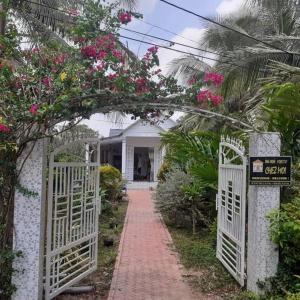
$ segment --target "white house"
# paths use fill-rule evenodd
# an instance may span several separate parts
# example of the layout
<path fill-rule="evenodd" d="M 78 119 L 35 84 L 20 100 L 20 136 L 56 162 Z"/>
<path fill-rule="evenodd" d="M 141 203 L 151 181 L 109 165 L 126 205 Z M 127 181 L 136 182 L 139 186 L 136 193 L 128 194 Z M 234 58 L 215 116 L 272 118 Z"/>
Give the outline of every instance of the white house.
<path fill-rule="evenodd" d="M 131 182 L 135 181 L 140 182 L 153 182 L 157 181 L 157 174 L 162 162 L 164 149 L 163 151 L 160 140 L 160 133 L 165 132 L 176 125 L 175 121 L 169 119 L 154 125 L 142 120 L 138 120 L 126 128 L 124 129 L 111 129 L 109 137 L 102 139 L 101 146 L 101 164 L 109 164 L 119 169 L 122 173 L 123 178 Z"/>

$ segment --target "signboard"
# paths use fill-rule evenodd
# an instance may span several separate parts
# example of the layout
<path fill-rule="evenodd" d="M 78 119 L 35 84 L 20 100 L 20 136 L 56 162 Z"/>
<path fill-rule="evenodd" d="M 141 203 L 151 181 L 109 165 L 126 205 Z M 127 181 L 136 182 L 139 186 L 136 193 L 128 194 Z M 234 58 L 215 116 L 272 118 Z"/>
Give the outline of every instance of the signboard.
<path fill-rule="evenodd" d="M 250 185 L 272 185 L 287 186 L 291 184 L 291 157 L 286 157 L 282 156 L 280 157 L 250 157 L 250 170 L 249 174 L 250 180 Z"/>

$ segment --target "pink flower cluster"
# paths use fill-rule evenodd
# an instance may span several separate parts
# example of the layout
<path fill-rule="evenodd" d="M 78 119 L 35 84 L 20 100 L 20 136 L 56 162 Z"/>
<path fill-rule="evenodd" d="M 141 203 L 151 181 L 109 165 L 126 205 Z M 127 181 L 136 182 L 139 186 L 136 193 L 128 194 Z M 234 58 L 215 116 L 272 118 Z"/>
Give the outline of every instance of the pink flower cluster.
<path fill-rule="evenodd" d="M 50 76 L 44 76 L 46 77 L 42 78 L 42 81 L 43 85 L 47 87 L 48 88 L 50 88 L 52 86 L 53 78 Z"/>
<path fill-rule="evenodd" d="M 0 123 L 0 132 L 2 132 L 6 133 L 10 132 L 10 129 L 7 125 Z"/>
<path fill-rule="evenodd" d="M 68 57 L 68 56 L 69 55 L 64 53 L 59 55 L 54 59 L 53 63 L 54 61 L 54 64 L 59 65 L 64 64 Z"/>
<path fill-rule="evenodd" d="M 127 23 L 131 22 L 132 18 L 131 14 L 128 12 L 121 12 L 118 17 L 119 21 L 123 24 L 129 24 Z"/>
<path fill-rule="evenodd" d="M 216 106 L 220 105 L 223 101 L 223 97 L 218 95 L 213 94 L 210 90 L 203 90 L 199 92 L 197 96 L 197 101 L 201 103 L 202 103 L 206 102 L 210 100 L 214 106 Z"/>
<path fill-rule="evenodd" d="M 89 45 L 81 48 L 81 52 L 85 57 L 92 58 L 96 58 L 97 56 L 97 49 L 95 45 Z"/>
<path fill-rule="evenodd" d="M 74 8 L 71 8 L 67 10 L 68 14 L 71 16 L 75 17 L 80 15 L 80 14 L 79 10 L 78 10 Z"/>
<path fill-rule="evenodd" d="M 156 54 L 158 50 L 158 46 L 152 46 L 154 47 L 150 47 L 147 51 L 151 53 L 152 54 Z"/>
<path fill-rule="evenodd" d="M 190 79 L 189 79 L 187 83 L 189 84 L 187 85 L 195 85 L 193 84 L 197 83 L 197 79 L 194 77 Z"/>
<path fill-rule="evenodd" d="M 108 34 L 103 36 L 102 36 L 97 39 L 96 42 L 96 46 L 101 49 L 107 51 L 115 49 L 116 45 L 114 36 L 112 34 Z"/>
<path fill-rule="evenodd" d="M 119 60 L 123 59 L 122 58 L 122 52 L 118 50 L 113 50 L 112 53 L 113 56 Z"/>
<path fill-rule="evenodd" d="M 148 82 L 147 79 L 143 78 L 139 78 L 135 80 L 136 90 L 136 92 L 141 93 L 145 93 L 149 92 Z"/>
<path fill-rule="evenodd" d="M 218 87 L 219 86 L 223 83 L 224 79 L 224 76 L 222 74 L 214 73 L 206 73 L 204 77 L 204 82 L 209 83 L 207 82 L 212 82 L 214 85 Z"/>
<path fill-rule="evenodd" d="M 37 115 L 39 107 L 39 105 L 37 104 L 32 104 L 29 109 L 29 112 L 33 115 Z"/>

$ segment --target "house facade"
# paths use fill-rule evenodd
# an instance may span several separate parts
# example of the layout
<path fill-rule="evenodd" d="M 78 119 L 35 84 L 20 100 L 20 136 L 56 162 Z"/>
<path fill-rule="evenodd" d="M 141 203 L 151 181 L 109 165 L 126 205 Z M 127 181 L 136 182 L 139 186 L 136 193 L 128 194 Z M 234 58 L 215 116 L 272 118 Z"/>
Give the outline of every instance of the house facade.
<path fill-rule="evenodd" d="M 160 134 L 167 131 L 176 124 L 173 120 L 169 119 L 157 124 L 151 124 L 147 121 L 139 120 L 124 129 L 110 129 L 110 136 L 101 140 L 101 164 L 109 164 L 115 167 L 121 171 L 123 178 L 130 182 L 153 182 L 157 181 L 157 174 L 162 163 L 164 154 L 164 150 L 161 146 L 161 141 Z"/>

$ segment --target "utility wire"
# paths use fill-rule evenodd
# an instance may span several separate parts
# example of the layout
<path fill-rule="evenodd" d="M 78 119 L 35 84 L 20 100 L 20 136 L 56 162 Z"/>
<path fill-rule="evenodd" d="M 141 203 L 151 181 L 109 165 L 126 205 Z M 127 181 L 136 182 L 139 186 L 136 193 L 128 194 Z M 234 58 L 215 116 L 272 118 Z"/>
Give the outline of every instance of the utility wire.
<path fill-rule="evenodd" d="M 159 29 L 166 32 L 180 37 L 184 39 L 192 42 L 198 45 L 199 42 L 196 41 L 179 34 L 175 32 L 171 31 L 170 30 L 154 24 L 146 21 L 142 19 L 136 19 L 139 21 L 144 23 L 148 25 Z"/>
<path fill-rule="evenodd" d="M 217 55 L 221 57 L 225 57 L 231 59 L 232 59 L 232 57 L 228 55 L 220 54 L 219 53 L 204 49 L 191 46 L 187 45 L 182 43 L 176 42 L 166 39 L 156 36 L 140 32 L 122 27 L 120 28 L 126 31 L 138 34 L 144 36 L 153 38 L 170 43 L 170 45 L 178 45 L 196 50 L 205 52 Z"/>
<path fill-rule="evenodd" d="M 230 30 L 234 32 L 244 36 L 255 41 L 263 44 L 267 46 L 275 49 L 290 55 L 292 55 L 294 54 L 290 52 L 280 48 L 268 43 L 258 39 L 254 37 L 239 31 L 226 25 L 222 24 L 207 17 L 205 17 L 201 15 L 187 9 L 183 7 L 181 7 L 168 1 L 164 0 L 158 0 L 170 6 L 174 7 L 187 13 L 191 14 L 207 21 L 214 24 L 222 27 L 228 30 Z"/>
<path fill-rule="evenodd" d="M 156 43 L 149 42 L 127 36 L 119 35 L 120 37 L 138 42 L 150 45 L 155 46 L 179 53 L 186 54 L 196 57 L 210 60 L 226 64 L 233 66 L 239 67 L 240 68 L 247 69 L 246 67 L 232 63 L 224 61 L 222 61 L 218 59 L 211 58 L 201 55 L 196 54 L 192 54 L 188 52 L 176 49 L 171 48 L 166 46 L 160 45 Z"/>

